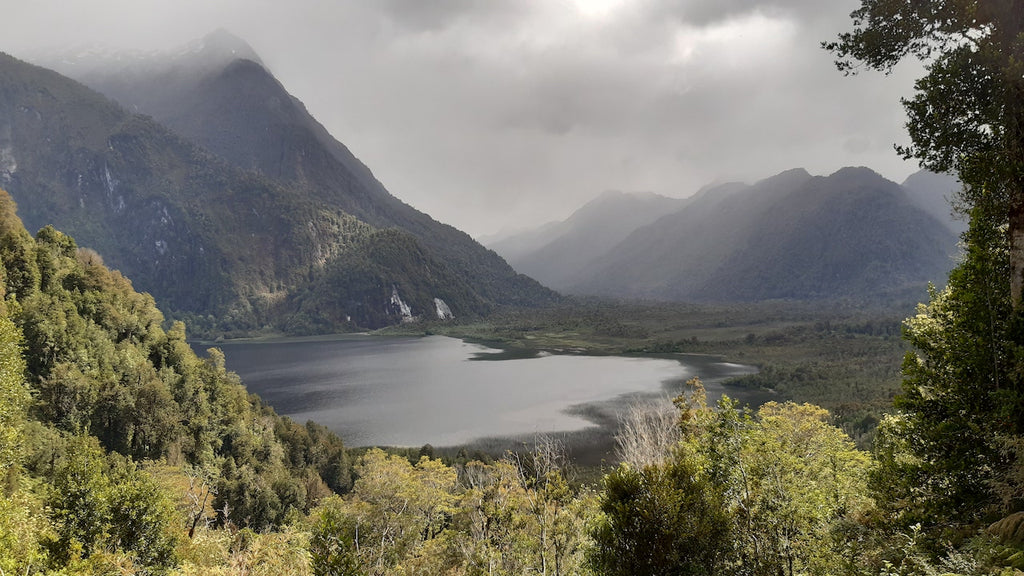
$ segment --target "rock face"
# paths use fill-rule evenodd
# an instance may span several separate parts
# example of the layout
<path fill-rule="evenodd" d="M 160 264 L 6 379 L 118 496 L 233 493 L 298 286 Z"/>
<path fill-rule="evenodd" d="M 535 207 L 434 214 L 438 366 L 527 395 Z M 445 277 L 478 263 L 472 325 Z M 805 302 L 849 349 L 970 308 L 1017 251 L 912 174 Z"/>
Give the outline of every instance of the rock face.
<path fill-rule="evenodd" d="M 352 171 L 338 158 L 323 161 L 336 169 L 329 176 L 295 163 L 297 179 L 270 178 L 264 168 L 245 169 L 179 135 L 149 117 L 133 114 L 100 94 L 54 72 L 0 54 L 0 184 L 14 196 L 25 224 L 33 231 L 51 223 L 102 254 L 106 262 L 131 277 L 139 290 L 150 292 L 165 311 L 213 331 L 248 330 L 268 326 L 303 332 L 375 327 L 401 321 L 401 313 L 387 313 L 391 286 L 397 286 L 415 316 L 434 313 L 433 297 L 441 297 L 459 314 L 480 314 L 497 305 L 532 304 L 556 297 L 457 230 L 437 223 L 391 197 L 382 186 L 366 184 L 371 175 L 355 158 Z M 316 153 L 333 157 L 310 128 L 303 137 L 312 143 L 293 157 L 307 160 Z M 352 186 L 328 190 L 311 185 L 311 173 Z M 242 64 L 218 70 L 229 74 L 252 73 L 258 62 L 235 60 Z M 347 208 L 377 217 L 359 219 Z M 331 295 L 311 297 L 313 286 Z M 347 263 L 355 267 L 347 275 L 343 269 Z"/>
<path fill-rule="evenodd" d="M 450 308 L 442 299 L 438 298 L 434 298 L 435 308 L 438 319 L 443 320 L 451 320 L 455 317 Z"/>
<path fill-rule="evenodd" d="M 987 532 L 996 537 L 1003 543 L 1018 546 L 1024 545 L 1024 512 L 1017 512 L 992 524 L 987 528 Z"/>

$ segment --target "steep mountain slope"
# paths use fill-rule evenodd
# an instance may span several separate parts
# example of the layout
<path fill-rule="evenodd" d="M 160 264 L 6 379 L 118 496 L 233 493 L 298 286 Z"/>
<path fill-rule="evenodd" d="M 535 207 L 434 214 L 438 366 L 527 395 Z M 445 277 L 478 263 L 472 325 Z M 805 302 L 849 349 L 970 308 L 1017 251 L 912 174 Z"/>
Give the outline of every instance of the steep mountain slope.
<path fill-rule="evenodd" d="M 587 269 L 572 291 L 579 293 L 674 300 L 741 301 L 783 298 L 878 297 L 932 281 L 941 283 L 952 265 L 956 239 L 946 227 L 910 202 L 905 192 L 896 184 L 865 168 L 846 168 L 828 177 L 813 177 L 802 170 L 792 170 L 750 186 L 732 184 L 705 191 L 679 211 L 638 230 Z"/>
<path fill-rule="evenodd" d="M 574 285 L 578 280 L 578 276 L 588 265 L 627 237 L 634 230 L 681 208 L 687 202 L 650 193 L 626 193 L 609 191 L 583 206 L 565 220 L 504 239 L 489 246 L 506 258 L 515 269 L 536 279 L 545 285 L 558 290 Z"/>
<path fill-rule="evenodd" d="M 925 170 L 921 170 L 909 176 L 901 185 L 912 202 L 923 209 L 945 225 L 953 232 L 958 235 L 967 229 L 966 219 L 954 215 L 952 203 L 962 186 L 956 178 L 950 175 L 933 173 Z"/>
<path fill-rule="evenodd" d="M 523 227 L 510 231 L 502 230 L 495 234 L 476 237 L 478 242 L 496 252 L 509 262 L 519 259 L 526 255 L 540 250 L 544 245 L 557 239 L 564 231 L 563 221 L 550 221 L 539 226 L 533 227 Z"/>
<path fill-rule="evenodd" d="M 377 228 L 398 228 L 415 236 L 431 256 L 443 262 L 486 300 L 499 304 L 526 305 L 549 301 L 557 296 L 516 272 L 499 257 L 456 228 L 440 223 L 396 199 L 345 146 L 330 135 L 257 59 L 253 50 L 244 42 L 221 29 L 177 54 L 105 62 L 77 62 L 63 65 L 60 69 L 133 110 L 148 114 L 171 129 L 240 168 L 255 171 L 325 205 L 346 212 Z"/>
<path fill-rule="evenodd" d="M 483 291 L 448 281 L 460 273 L 429 253 L 413 259 L 420 268 L 411 271 L 405 251 L 419 242 L 400 230 L 388 236 L 387 250 L 364 240 L 374 235 L 374 227 L 303 191 L 239 169 L 178 136 L 149 118 L 131 114 L 101 95 L 57 73 L 0 54 L 0 182 L 18 202 L 23 220 L 33 230 L 52 223 L 74 235 L 82 244 L 100 251 L 108 263 L 132 277 L 139 289 L 152 293 L 162 307 L 179 316 L 216 319 L 206 327 L 220 330 L 283 326 L 298 311 L 297 295 L 307 283 L 321 281 L 332 262 L 340 258 L 373 262 L 372 290 L 342 280 L 331 285 L 338 301 L 348 303 L 349 308 L 334 313 L 347 322 L 330 326 L 332 330 L 400 321 L 404 315 L 391 304 L 394 291 L 400 294 L 431 277 L 432 296 L 409 304 L 416 315 L 435 313 L 433 298 L 442 298 L 456 314 L 479 312 L 495 302 L 481 292 L 500 292 L 502 271 L 478 273 L 496 278 Z M 536 293 L 547 293 L 533 282 L 519 280 Z M 524 288 L 524 300 L 533 295 Z"/>

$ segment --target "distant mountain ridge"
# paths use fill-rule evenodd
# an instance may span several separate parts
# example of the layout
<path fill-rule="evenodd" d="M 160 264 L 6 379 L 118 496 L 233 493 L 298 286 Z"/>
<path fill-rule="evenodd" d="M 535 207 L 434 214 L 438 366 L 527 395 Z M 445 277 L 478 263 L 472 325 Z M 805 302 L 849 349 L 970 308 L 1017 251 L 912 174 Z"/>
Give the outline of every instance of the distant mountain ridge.
<path fill-rule="evenodd" d="M 403 321 L 408 316 L 437 315 L 438 298 L 457 315 L 477 315 L 497 306 L 548 302 L 556 296 L 525 276 L 518 275 L 499 257 L 472 242 L 469 237 L 405 206 L 379 186 L 370 190 L 364 183 L 369 171 L 352 157 L 356 171 L 335 160 L 333 176 L 344 182 L 361 182 L 356 194 L 341 190 L 318 192 L 296 180 L 273 179 L 263 170 L 246 170 L 172 132 L 149 117 L 132 114 L 100 94 L 54 72 L 0 54 L 0 186 L 11 193 L 27 226 L 34 230 L 52 223 L 101 253 L 109 264 L 132 278 L 138 289 L 152 293 L 162 308 L 215 331 L 289 327 L 292 331 L 335 331 L 379 326 Z M 343 209 L 340 196 L 364 213 L 398 214 L 414 225 L 404 228 L 381 217 L 371 224 Z M 309 298 L 309 287 L 329 281 L 331 305 Z M 252 72 L 257 63 L 245 59 L 227 64 L 226 74 Z M 442 255 L 426 244 L 431 232 L 455 247 Z M 333 154 L 315 140 L 295 157 Z M 339 261 L 353 266 L 349 274 L 338 274 Z M 226 140 L 232 140 L 231 125 L 223 125 Z"/>
<path fill-rule="evenodd" d="M 957 240 L 952 230 L 921 206 L 943 196 L 945 189 L 930 195 L 928 183 L 945 188 L 949 180 L 916 179 L 922 184 L 913 196 L 898 185 L 865 168 L 845 168 L 827 177 L 812 176 L 803 169 L 790 170 L 753 184 L 730 183 L 708 187 L 688 199 L 664 206 L 666 211 L 659 215 L 643 215 L 650 223 L 639 225 L 627 234 L 615 233 L 622 239 L 596 256 L 592 250 L 579 259 L 555 248 L 566 245 L 564 238 L 597 238 L 603 230 L 600 220 L 581 217 L 592 210 L 579 210 L 570 221 L 545 226 L 545 240 L 531 250 L 508 258 L 524 272 L 575 261 L 571 275 L 555 277 L 557 287 L 569 293 L 644 299 L 719 302 L 845 297 L 872 298 L 886 297 L 920 287 L 930 280 L 941 285 L 953 263 Z M 530 233 L 519 235 L 519 242 L 526 243 Z M 538 272 L 540 281 L 553 278 Z"/>
<path fill-rule="evenodd" d="M 682 207 L 686 201 L 648 193 L 628 193 L 608 191 L 586 204 L 565 220 L 545 227 L 539 234 L 527 233 L 506 238 L 492 244 L 490 248 L 505 256 L 514 268 L 557 290 L 561 290 L 574 285 L 578 280 L 577 276 L 592 262 L 626 238 L 632 231 Z"/>
<path fill-rule="evenodd" d="M 951 175 L 934 173 L 924 170 L 920 170 L 906 178 L 901 185 L 912 201 L 945 225 L 953 232 L 958 235 L 967 229 L 967 219 L 955 213 L 954 202 L 962 186 L 958 179 Z"/>

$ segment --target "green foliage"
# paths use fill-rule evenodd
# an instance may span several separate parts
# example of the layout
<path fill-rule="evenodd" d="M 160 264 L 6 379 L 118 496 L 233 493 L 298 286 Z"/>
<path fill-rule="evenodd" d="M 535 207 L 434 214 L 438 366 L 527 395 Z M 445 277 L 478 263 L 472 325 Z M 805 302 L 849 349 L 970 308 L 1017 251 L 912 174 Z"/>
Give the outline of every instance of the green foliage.
<path fill-rule="evenodd" d="M 825 46 L 836 53 L 840 70 L 854 72 L 858 63 L 887 72 L 909 55 L 925 61 L 927 73 L 917 81 L 914 97 L 904 100 L 912 145 L 900 151 L 936 172 L 955 171 L 964 185 L 959 208 L 971 216 L 970 229 L 962 236 L 967 250 L 963 261 L 951 274 L 946 289 L 931 289 L 928 302 L 906 324 L 906 337 L 916 350 L 905 358 L 903 391 L 894 402 L 898 412 L 881 423 L 877 445 L 879 465 L 871 484 L 886 518 L 903 529 L 917 525 L 933 547 L 941 537 L 959 538 L 982 520 L 992 520 L 1019 509 L 1024 486 L 1020 462 L 1024 417 L 1021 371 L 1022 320 L 1021 289 L 1024 281 L 1024 45 L 1020 2 L 985 2 L 974 0 L 923 4 L 898 0 L 864 0 L 853 14 L 854 28 Z"/>
<path fill-rule="evenodd" d="M 320 478 L 331 491 L 339 494 L 348 492 L 352 486 L 352 468 L 347 451 L 339 437 L 324 426 L 309 420 L 303 427 L 285 416 L 275 423 L 275 433 L 284 445 L 286 461 L 289 467 L 295 469 L 311 468 L 317 472 Z"/>
<path fill-rule="evenodd" d="M 1022 143 L 1021 121 L 1024 117 L 1024 104 L 1021 100 L 1023 51 L 1018 3 L 969 0 L 932 5 L 896 0 L 863 0 L 860 7 L 852 13 L 854 29 L 839 36 L 839 41 L 826 43 L 825 47 L 836 54 L 839 69 L 847 73 L 856 71 L 858 64 L 874 69 L 888 71 L 909 55 L 927 63 L 927 74 L 917 81 L 915 97 L 903 100 L 909 116 L 908 129 L 914 145 L 902 150 L 905 157 L 919 158 L 923 165 L 936 172 L 956 171 L 968 186 L 967 197 L 992 191 L 991 186 L 1019 197 L 1023 164 L 1019 153 Z"/>
<path fill-rule="evenodd" d="M 357 327 L 378 328 L 394 324 L 402 320 L 401 310 L 390 301 L 394 292 L 411 308 L 414 317 L 437 319 L 434 298 L 440 298 L 460 315 L 473 316 L 482 314 L 491 309 L 492 304 L 481 298 L 465 277 L 458 274 L 446 263 L 435 258 L 411 234 L 395 229 L 368 232 L 340 252 L 320 270 L 316 271 L 308 285 L 294 294 L 285 307 L 290 315 L 287 328 L 290 333 L 337 332 Z"/>
<path fill-rule="evenodd" d="M 1021 352 L 1018 315 L 1012 311 L 1006 279 L 1009 272 L 1005 236 L 978 208 L 966 235 L 968 254 L 953 273 L 946 289 L 931 291 L 929 304 L 920 306 L 916 315 L 906 321 L 906 337 L 916 349 L 905 358 L 903 391 L 894 402 L 899 413 L 884 421 L 878 441 L 879 470 L 873 483 L 883 506 L 904 525 L 922 523 L 927 527 L 946 524 L 969 524 L 1012 503 L 999 499 L 999 485 L 1005 495 L 1019 493 L 1021 478 L 1011 478 L 1014 459 L 1001 448 L 1024 431 L 1024 407 L 1017 368 Z"/>
<path fill-rule="evenodd" d="M 24 377 L 25 364 L 21 355 L 20 334 L 15 325 L 6 316 L 0 316 L 0 491 L 8 492 L 7 480 L 12 479 L 16 467 L 20 464 L 21 446 L 24 425 L 27 419 L 30 396 Z"/>
<path fill-rule="evenodd" d="M 730 548 L 732 520 L 726 507 L 722 488 L 715 485 L 693 457 L 680 452 L 668 463 L 662 466 L 646 466 L 641 471 L 622 464 L 605 477 L 600 516 L 593 534 L 595 544 L 590 560 L 596 573 L 612 575 L 716 575 Z"/>
<path fill-rule="evenodd" d="M 48 562 L 46 551 L 39 542 L 51 536 L 51 526 L 46 516 L 41 499 L 28 483 L 22 481 L 18 487 L 6 490 L 4 497 L 0 499 L 0 570 L 5 574 L 33 573 L 45 566 Z"/>
<path fill-rule="evenodd" d="M 321 502 L 320 506 L 311 513 L 313 524 L 311 532 L 310 551 L 313 573 L 317 576 L 355 576 L 366 573 L 361 570 L 354 541 L 355 533 L 354 518 L 345 513 L 346 506 L 338 496 L 332 496 Z"/>
<path fill-rule="evenodd" d="M 576 492 L 569 487 L 550 452 L 543 448 L 528 455 L 512 455 L 491 465 L 472 460 L 456 469 L 423 455 L 414 465 L 405 458 L 375 449 L 366 452 L 355 469 L 359 476 L 351 493 L 345 497 L 328 497 L 312 512 L 311 555 L 315 574 L 393 574 L 512 575 L 531 573 L 562 575 L 583 573 L 584 521 L 594 514 L 594 501 L 588 492 Z"/>
<path fill-rule="evenodd" d="M 601 506 L 603 514 L 592 528 L 596 546 L 590 559 L 599 573 L 776 575 L 781 574 L 856 574 L 867 550 L 863 542 L 873 504 L 866 494 L 871 457 L 855 448 L 851 438 L 829 423 L 827 410 L 807 404 L 768 402 L 755 413 L 737 410 L 735 403 L 724 397 L 715 409 L 707 407 L 702 386 L 698 380 L 692 393 L 676 399 L 683 440 L 664 455 L 664 461 L 636 469 L 623 465 L 606 476 Z"/>
<path fill-rule="evenodd" d="M 752 566 L 754 573 L 773 574 L 783 569 L 787 572 L 836 573 L 844 569 L 842 559 L 849 544 L 838 529 L 844 522 L 855 521 L 870 508 L 871 502 L 865 497 L 870 460 L 867 454 L 855 449 L 852 440 L 840 430 L 827 423 L 828 415 L 823 409 L 809 405 L 767 403 L 758 411 L 756 420 L 745 421 L 723 402 L 715 432 L 730 431 L 733 437 L 722 438 L 723 452 L 712 451 L 712 466 L 717 472 L 718 480 L 726 483 L 731 509 L 736 513 L 738 554 L 743 563 Z M 712 440 L 705 436 L 701 442 Z"/>
<path fill-rule="evenodd" d="M 235 375 L 226 371 L 222 354 L 213 350 L 206 359 L 197 358 L 186 341 L 184 325 L 177 323 L 164 331 L 163 318 L 149 295 L 137 293 L 120 273 L 106 269 L 97 253 L 78 248 L 71 238 L 47 226 L 33 239 L 19 225 L 9 198 L 0 193 L 0 223 L 6 242 L 0 265 L 6 297 L 0 309 L 0 457 L 5 503 L 0 509 L 0 569 L 22 571 L 45 564 L 79 573 L 167 569 L 177 563 L 184 535 L 212 520 L 263 530 L 293 522 L 333 489 L 343 492 L 351 487 L 351 469 L 344 446 L 335 434 L 313 424 L 303 427 L 282 419 L 243 388 Z M 134 462 L 161 459 L 188 485 L 183 489 L 160 483 Z M 266 547 L 252 557 L 270 553 Z"/>
<path fill-rule="evenodd" d="M 67 562 L 81 557 L 86 558 L 102 550 L 122 551 L 144 566 L 167 567 L 175 563 L 176 537 L 174 527 L 177 523 L 173 506 L 151 477 L 128 460 L 114 456 L 107 458 L 94 438 L 76 435 L 67 441 L 65 454 L 54 466 L 49 476 L 52 483 L 47 501 L 56 531 L 56 538 L 48 544 L 52 555 L 57 562 Z"/>

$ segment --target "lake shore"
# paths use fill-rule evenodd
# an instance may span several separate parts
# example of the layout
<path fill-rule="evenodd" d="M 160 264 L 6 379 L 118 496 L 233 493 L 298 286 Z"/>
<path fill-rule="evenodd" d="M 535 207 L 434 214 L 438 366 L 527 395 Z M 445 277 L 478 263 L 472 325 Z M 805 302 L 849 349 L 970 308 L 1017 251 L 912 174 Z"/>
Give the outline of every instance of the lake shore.
<path fill-rule="evenodd" d="M 609 356 L 537 351 L 527 354 L 492 348 L 447 337 L 382 337 L 346 334 L 311 338 L 282 338 L 224 342 L 222 346 L 229 369 L 238 373 L 250 391 L 256 393 L 280 413 L 300 421 L 313 420 L 339 433 L 348 446 L 387 445 L 414 448 L 428 443 L 445 450 L 479 450 L 496 456 L 532 444 L 538 435 L 557 437 L 576 464 L 591 467 L 613 460 L 614 437 L 619 415 L 632 400 L 677 396 L 688 378 L 702 376 L 712 402 L 723 392 L 721 381 L 757 370 L 752 367 L 726 363 L 716 356 L 673 354 Z M 750 395 L 752 391 L 739 389 L 729 395 Z"/>

